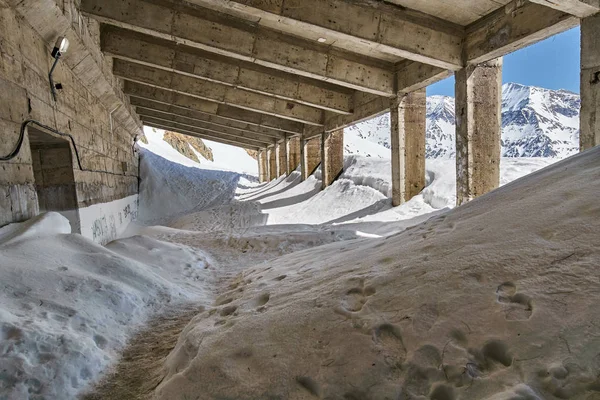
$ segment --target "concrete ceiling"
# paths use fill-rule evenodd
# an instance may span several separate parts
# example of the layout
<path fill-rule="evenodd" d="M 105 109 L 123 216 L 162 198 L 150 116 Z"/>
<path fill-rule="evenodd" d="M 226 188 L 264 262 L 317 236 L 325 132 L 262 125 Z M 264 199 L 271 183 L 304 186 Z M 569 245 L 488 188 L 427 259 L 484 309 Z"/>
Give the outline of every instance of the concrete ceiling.
<path fill-rule="evenodd" d="M 113 73 L 125 81 L 124 88 L 145 122 L 199 136 L 213 137 L 221 135 L 225 140 L 254 148 L 264 148 L 291 136 L 313 137 L 323 131 L 337 130 L 387 110 L 392 98 L 427 86 L 468 65 L 493 59 L 577 25 L 581 16 L 600 11 L 598 0 L 530 0 L 134 0 L 81 0 L 81 12 L 103 23 L 101 39 L 103 53 L 114 58 Z"/>

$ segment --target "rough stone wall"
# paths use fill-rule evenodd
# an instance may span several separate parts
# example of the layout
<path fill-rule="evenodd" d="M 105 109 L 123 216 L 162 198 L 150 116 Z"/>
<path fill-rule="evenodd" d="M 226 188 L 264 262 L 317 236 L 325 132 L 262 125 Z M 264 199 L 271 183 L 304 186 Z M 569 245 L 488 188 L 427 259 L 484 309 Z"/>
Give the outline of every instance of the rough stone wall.
<path fill-rule="evenodd" d="M 78 167 L 74 149 L 71 149 L 74 181 L 79 209 L 138 195 L 138 156 L 132 145 L 134 137 L 142 134 L 141 125 L 120 89 L 119 81 L 112 75 L 110 61 L 101 54 L 99 43 L 99 24 L 79 15 L 74 0 L 0 0 L 0 108 L 0 155 L 5 156 L 16 146 L 22 122 L 30 119 L 73 136 L 79 153 L 83 171 Z M 32 217 L 39 212 L 28 127 L 20 152 L 11 161 L 0 161 L 0 226 Z M 53 102 L 47 77 L 53 61 L 50 53 L 59 32 L 70 40 L 70 48 L 55 68 L 54 81 L 62 84 L 62 90 L 57 91 L 57 101 Z M 101 243 L 110 240 L 118 215 L 98 215 L 100 226 L 104 217 L 106 229 L 96 229 L 95 239 Z M 137 211 L 135 202 L 128 205 L 127 219 L 133 219 Z M 82 232 L 94 231 L 93 227 L 82 227 Z"/>

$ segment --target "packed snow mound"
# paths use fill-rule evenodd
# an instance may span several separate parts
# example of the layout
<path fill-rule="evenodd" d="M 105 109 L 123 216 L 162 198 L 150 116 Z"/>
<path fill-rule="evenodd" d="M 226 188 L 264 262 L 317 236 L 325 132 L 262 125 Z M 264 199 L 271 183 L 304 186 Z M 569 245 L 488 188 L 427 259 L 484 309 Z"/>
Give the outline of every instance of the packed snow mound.
<path fill-rule="evenodd" d="M 70 230 L 68 221 L 58 213 L 47 213 L 23 223 L 11 225 L 2 229 L 2 234 L 10 230 L 10 240 L 0 240 L 0 280 L 2 287 L 0 294 L 0 397 L 4 399 L 71 399 L 96 379 L 105 368 L 118 359 L 119 353 L 132 333 L 150 314 L 159 311 L 164 305 L 172 302 L 201 301 L 205 298 L 203 281 L 211 277 L 214 269 L 209 259 L 200 251 L 147 238 L 139 237 L 113 243 L 105 248 L 77 234 L 67 234 Z"/>
<path fill-rule="evenodd" d="M 24 222 L 10 224 L 0 228 L 0 244 L 6 244 L 12 241 L 51 235 L 62 234 L 67 234 L 71 233 L 71 227 L 69 221 L 59 213 L 55 212 L 41 214 Z"/>
<path fill-rule="evenodd" d="M 187 326 L 166 363 L 168 374 L 156 391 L 157 399 L 196 398 L 266 399 L 271 398 L 300 399 L 317 398 L 340 399 L 596 399 L 600 393 L 598 352 L 600 347 L 599 307 L 600 255 L 600 147 L 544 169 L 396 235 L 386 238 L 336 243 L 282 257 L 239 274 L 212 309 L 199 314 Z"/>
<path fill-rule="evenodd" d="M 201 169 L 172 162 L 147 150 L 142 150 L 140 156 L 140 202 L 138 218 L 140 222 L 148 224 L 159 223 L 196 211 L 227 204 L 234 198 L 240 174 L 226 171 Z"/>

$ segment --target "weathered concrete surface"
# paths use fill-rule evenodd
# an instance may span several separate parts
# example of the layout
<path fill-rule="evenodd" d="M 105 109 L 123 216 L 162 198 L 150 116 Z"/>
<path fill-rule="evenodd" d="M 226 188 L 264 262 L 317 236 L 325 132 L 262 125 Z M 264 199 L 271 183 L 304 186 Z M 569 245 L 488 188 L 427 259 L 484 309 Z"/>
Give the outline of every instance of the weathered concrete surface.
<path fill-rule="evenodd" d="M 501 108 L 502 58 L 474 66 L 468 67 L 456 73 L 456 160 L 457 182 L 457 204 L 460 205 L 499 187 L 500 169 L 501 135 Z"/>
<path fill-rule="evenodd" d="M 322 177 L 322 188 L 325 188 L 333 183 L 333 182 L 343 170 L 344 161 L 343 158 L 344 153 L 343 138 L 343 129 L 329 133 L 324 133 L 321 142 L 321 155 Z"/>
<path fill-rule="evenodd" d="M 600 145 L 600 48 L 599 44 L 600 32 L 600 14 L 595 15 L 581 20 L 581 91 L 580 136 L 580 149 L 585 150 Z"/>
<path fill-rule="evenodd" d="M 315 170 L 321 162 L 321 139 L 322 138 L 318 137 L 307 140 L 301 140 L 302 144 L 301 165 L 302 180 L 306 180 Z"/>
<path fill-rule="evenodd" d="M 95 204 L 111 202 L 137 194 L 137 174 L 138 158 L 132 147 L 134 137 L 141 134 L 141 124 L 122 92 L 117 79 L 112 75 L 110 62 L 101 54 L 99 43 L 99 23 L 79 15 L 76 3 L 70 0 L 61 1 L 59 6 L 54 0 L 9 0 L 0 7 L 0 147 L 0 154 L 8 154 L 16 144 L 21 124 L 27 119 L 33 119 L 60 131 L 74 135 L 83 168 L 100 172 L 80 171 L 75 162 L 72 166 L 78 208 L 87 207 Z M 0 226 L 32 217 L 39 212 L 39 201 L 35 188 L 35 180 L 28 130 L 21 150 L 17 157 L 7 162 L 0 162 Z M 56 104 L 52 99 L 48 85 L 48 74 L 52 60 L 49 53 L 59 32 L 70 40 L 71 46 L 59 63 L 54 74 L 54 81 L 62 83 L 63 89 L 58 91 Z M 101 232 L 91 236 L 99 242 L 110 240 L 117 214 L 101 214 L 84 232 Z M 93 229 L 97 225 L 107 229 Z"/>
<path fill-rule="evenodd" d="M 131 98 L 131 104 L 138 110 L 146 110 L 193 119 L 221 127 L 225 127 L 242 131 L 251 132 L 255 132 L 265 136 L 268 136 L 274 139 L 279 139 L 283 137 L 285 133 L 279 130 L 243 122 L 197 111 L 141 98 Z"/>
<path fill-rule="evenodd" d="M 222 126 L 218 126 L 198 120 L 185 117 L 176 116 L 155 111 L 151 111 L 143 109 L 136 110 L 141 118 L 149 117 L 154 119 L 177 124 L 188 127 L 201 129 L 205 131 L 213 133 L 217 136 L 222 135 L 226 135 L 229 137 L 244 138 L 257 141 L 262 143 L 266 146 L 274 141 L 272 137 L 253 132 L 249 132 Z"/>
<path fill-rule="evenodd" d="M 425 186 L 425 155 L 426 133 L 426 89 L 419 90 L 396 98 L 391 101 L 390 113 L 391 129 L 391 139 L 392 191 L 392 202 L 395 207 L 404 203 L 420 193 Z"/>
<path fill-rule="evenodd" d="M 181 108 L 215 116 L 239 122 L 265 127 L 295 134 L 302 134 L 304 128 L 304 124 L 298 122 L 231 106 L 217 103 L 163 89 L 128 81 L 125 81 L 124 88 L 125 93 L 133 97 L 135 104 L 135 99 L 141 99 L 173 106 L 175 108 Z"/>
<path fill-rule="evenodd" d="M 279 151 L 280 155 L 280 173 L 289 175 L 288 164 L 288 159 L 289 155 L 288 144 L 289 139 L 287 138 L 282 141 L 278 145 L 280 149 Z"/>
<path fill-rule="evenodd" d="M 290 173 L 298 168 L 300 164 L 301 160 L 301 137 L 294 137 L 289 139 L 288 148 L 288 170 Z"/>
<path fill-rule="evenodd" d="M 564 12 L 527 1 L 513 0 L 507 5 L 490 14 L 467 28 L 467 38 L 465 43 L 464 52 L 468 64 L 473 65 L 492 60 L 574 27 L 579 24 L 579 19 Z"/>
<path fill-rule="evenodd" d="M 102 33 L 102 51 L 117 58 L 171 71 L 269 95 L 334 112 L 348 114 L 352 112 L 352 91 L 320 81 L 310 79 L 260 66 L 253 63 L 220 56 L 216 54 L 174 44 L 171 42 L 119 28 L 107 27 Z"/>
<path fill-rule="evenodd" d="M 268 149 L 269 161 L 269 179 L 270 181 L 275 179 L 278 177 L 278 173 L 277 146 Z"/>
<path fill-rule="evenodd" d="M 194 9 L 182 6 L 175 9 L 168 4 L 143 0 L 136 0 L 124 2 L 120 0 L 82 0 L 81 5 L 82 11 L 103 22 L 180 43 L 237 59 L 254 62 L 260 65 L 343 86 L 382 95 L 389 95 L 393 90 L 393 75 L 390 71 L 391 62 L 383 61 L 378 65 L 365 59 L 358 54 L 350 57 L 324 44 L 299 38 L 287 40 L 280 34 L 271 30 L 256 27 L 246 21 L 229 16 L 225 17 L 210 10 Z M 390 20 L 389 29 L 393 30 L 393 24 Z M 393 37 L 397 32 L 390 32 L 389 36 Z"/>
<path fill-rule="evenodd" d="M 562 0 L 558 2 L 549 0 L 529 0 L 533 3 L 536 3 L 559 10 L 566 13 L 582 18 L 588 17 L 597 13 L 600 12 L 600 0 Z"/>
<path fill-rule="evenodd" d="M 312 125 L 321 125 L 323 120 L 323 110 L 301 104 L 294 103 L 258 93 L 218 83 L 143 65 L 115 59 L 113 68 L 115 75 L 127 80 L 144 84 L 218 103 L 225 104 Z"/>
<path fill-rule="evenodd" d="M 457 69 L 461 61 L 461 44 L 463 31 L 457 25 L 432 17 L 433 13 L 426 14 L 388 5 L 382 2 L 327 0 L 292 0 L 258 1 L 236 0 L 232 1 L 212 0 L 196 0 L 195 3 L 226 12 L 244 13 L 247 18 L 258 19 L 259 24 L 266 27 L 285 31 L 290 34 L 312 40 L 320 37 L 337 47 L 353 49 L 357 52 L 384 59 L 405 58 L 446 68 Z M 441 8 L 448 7 L 438 3 L 438 13 Z"/>
<path fill-rule="evenodd" d="M 268 176 L 267 159 L 266 150 L 263 149 L 258 152 L 258 158 L 259 180 L 260 184 L 268 181 Z"/>

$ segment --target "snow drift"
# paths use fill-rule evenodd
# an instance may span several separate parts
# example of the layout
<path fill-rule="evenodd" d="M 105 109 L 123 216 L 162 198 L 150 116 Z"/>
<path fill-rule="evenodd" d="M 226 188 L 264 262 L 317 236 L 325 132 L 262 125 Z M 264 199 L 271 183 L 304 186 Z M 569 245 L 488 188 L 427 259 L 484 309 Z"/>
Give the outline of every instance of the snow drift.
<path fill-rule="evenodd" d="M 381 399 L 416 398 L 446 399 L 596 399 L 600 393 L 600 364 L 598 360 L 600 329 L 594 321 L 599 320 L 600 242 L 600 147 L 556 164 L 507 185 L 468 204 L 388 238 L 337 243 L 288 255 L 240 273 L 220 298 L 227 299 L 195 317 L 181 335 L 179 342 L 167 361 L 168 374 L 155 393 L 158 399 L 190 398 Z"/>

